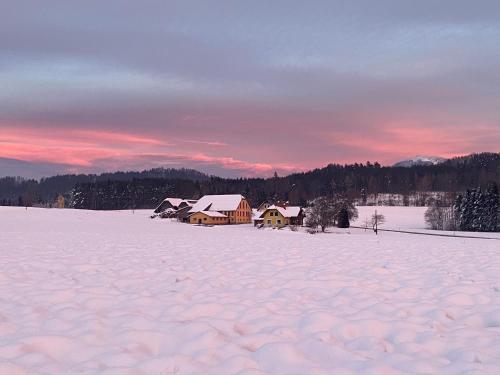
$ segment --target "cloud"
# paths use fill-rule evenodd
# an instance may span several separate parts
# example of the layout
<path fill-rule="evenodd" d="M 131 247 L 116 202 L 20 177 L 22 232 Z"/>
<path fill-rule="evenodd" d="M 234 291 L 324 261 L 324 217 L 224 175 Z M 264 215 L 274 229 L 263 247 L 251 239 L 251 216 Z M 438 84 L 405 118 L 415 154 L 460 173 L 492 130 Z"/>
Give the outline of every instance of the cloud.
<path fill-rule="evenodd" d="M 485 0 L 478 4 L 463 0 L 402 1 L 398 0 L 327 1 L 309 3 L 301 1 L 255 1 L 248 3 L 221 0 L 216 2 L 170 1 L 123 2 L 115 0 L 75 2 L 48 0 L 41 11 L 38 1 L 0 2 L 0 51 L 0 134 L 5 134 L 0 154 L 7 157 L 68 162 L 98 168 L 119 164 L 121 157 L 131 166 L 158 162 L 197 165 L 230 174 L 266 173 L 280 167 L 283 171 L 316 167 L 332 162 L 350 162 L 368 159 L 391 163 L 415 153 L 431 153 L 443 156 L 488 150 L 499 151 L 500 102 L 500 51 L 497 45 L 500 38 L 499 1 Z"/>
<path fill-rule="evenodd" d="M 191 151 L 187 151 L 185 147 L 175 148 L 175 144 L 158 139 L 141 136 L 133 134 L 83 129 L 23 129 L 19 130 L 11 128 L 0 127 L 0 157 L 34 162 L 45 165 L 51 163 L 58 167 L 62 165 L 72 166 L 71 171 L 87 172 L 91 171 L 102 172 L 110 170 L 120 170 L 145 169 L 155 167 L 166 167 L 170 166 L 198 168 L 203 171 L 228 176 L 241 176 L 270 175 L 276 170 L 287 172 L 301 170 L 299 166 L 278 163 L 274 164 L 243 161 L 229 156 L 217 156 L 209 155 L 199 151 L 199 145 L 213 147 L 228 146 L 219 142 L 188 141 L 197 147 Z"/>

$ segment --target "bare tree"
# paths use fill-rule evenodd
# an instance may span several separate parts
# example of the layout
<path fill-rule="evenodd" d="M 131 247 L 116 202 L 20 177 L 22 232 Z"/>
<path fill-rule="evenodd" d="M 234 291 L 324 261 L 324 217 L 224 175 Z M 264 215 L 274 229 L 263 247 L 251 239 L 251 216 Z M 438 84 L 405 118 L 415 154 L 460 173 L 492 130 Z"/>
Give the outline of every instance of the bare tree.
<path fill-rule="evenodd" d="M 337 214 L 336 208 L 332 199 L 327 197 L 320 197 L 313 200 L 310 206 L 307 210 L 307 216 L 306 225 L 310 228 L 315 228 L 320 227 L 322 232 L 325 232 L 326 228 L 335 225 L 336 218 Z"/>
<path fill-rule="evenodd" d="M 427 225 L 430 229 L 437 230 L 456 230 L 456 225 L 453 208 L 449 207 L 446 200 L 438 198 L 430 200 L 430 205 L 425 213 L 425 221 Z"/>
<path fill-rule="evenodd" d="M 332 205 L 333 204 L 335 208 L 336 216 L 335 220 L 338 221 L 339 215 L 344 209 L 347 213 L 348 221 L 352 221 L 358 218 L 358 211 L 355 206 L 354 201 L 341 194 L 333 195 L 332 201 Z"/>
<path fill-rule="evenodd" d="M 371 218 L 372 227 L 375 233 L 378 234 L 378 226 L 384 223 L 385 223 L 386 220 L 384 215 L 380 214 L 379 214 L 375 211 Z"/>
<path fill-rule="evenodd" d="M 353 201 L 342 195 L 335 195 L 332 197 L 319 197 L 312 201 L 310 206 L 307 211 L 307 218 L 306 223 L 308 227 L 313 228 L 320 227 L 322 232 L 325 232 L 326 228 L 336 225 L 338 221 L 340 213 L 343 212 L 347 215 L 348 221 L 355 220 L 358 216 L 358 212 Z"/>

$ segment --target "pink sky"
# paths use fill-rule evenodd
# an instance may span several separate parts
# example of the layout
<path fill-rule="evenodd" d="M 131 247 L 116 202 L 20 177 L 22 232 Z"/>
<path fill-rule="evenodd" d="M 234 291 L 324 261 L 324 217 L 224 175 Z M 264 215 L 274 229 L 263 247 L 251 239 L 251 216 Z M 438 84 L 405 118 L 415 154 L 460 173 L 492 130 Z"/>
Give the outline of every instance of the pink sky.
<path fill-rule="evenodd" d="M 378 162 L 387 165 L 417 155 L 449 157 L 483 151 L 500 152 L 500 48 L 499 1 L 488 1 L 479 6 L 470 1 L 408 2 L 393 0 L 347 2 L 319 0 L 313 4 L 301 1 L 203 2 L 146 2 L 121 4 L 93 0 L 77 3 L 49 0 L 42 7 L 36 0 L 0 3 L 0 133 L 0 157 L 62 165 L 69 170 L 89 172 L 160 167 L 186 167 L 224 176 L 267 176 L 277 171 L 282 174 L 324 166 L 329 163 Z"/>
<path fill-rule="evenodd" d="M 258 139 L 254 139 L 252 144 L 243 146 L 241 140 L 233 141 L 229 136 L 222 140 L 212 139 L 197 140 L 148 134 L 102 130 L 52 128 L 18 127 L 0 127 L 0 157 L 36 162 L 43 162 L 72 165 L 72 171 L 135 169 L 141 169 L 159 166 L 174 167 L 186 166 L 202 169 L 212 166 L 227 170 L 234 175 L 259 176 L 269 176 L 276 170 L 283 174 L 319 167 L 331 162 L 345 163 L 371 161 L 379 161 L 386 165 L 413 155 L 435 155 L 450 157 L 466 154 L 476 151 L 481 143 L 488 142 L 481 134 L 488 134 L 493 141 L 500 136 L 500 128 L 477 127 L 455 132 L 451 129 L 430 129 L 410 124 L 386 124 L 380 126 L 379 131 L 365 135 L 346 130 L 329 133 L 322 137 L 327 148 L 331 147 L 333 154 L 335 147 L 353 151 L 344 157 L 340 154 L 331 159 L 323 158 L 321 154 L 315 159 L 309 158 L 300 151 L 280 156 L 279 150 L 272 152 L 268 142 L 262 141 L 262 148 Z M 252 158 L 252 153 L 238 153 L 238 147 L 248 147 L 256 154 L 260 151 L 267 156 Z M 277 139 L 274 143 L 277 148 L 282 147 L 286 139 Z M 302 149 L 306 152 L 308 147 L 304 144 Z M 233 154 L 243 154 L 240 158 Z M 269 158 L 269 162 L 261 161 Z M 299 143 L 298 150 L 302 147 Z"/>

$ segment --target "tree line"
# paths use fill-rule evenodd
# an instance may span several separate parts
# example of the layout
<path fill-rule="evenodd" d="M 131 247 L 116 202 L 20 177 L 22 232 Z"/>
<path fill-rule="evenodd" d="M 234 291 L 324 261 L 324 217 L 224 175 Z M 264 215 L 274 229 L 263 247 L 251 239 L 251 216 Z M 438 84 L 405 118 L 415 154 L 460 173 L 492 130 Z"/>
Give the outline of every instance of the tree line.
<path fill-rule="evenodd" d="M 0 179 L 0 203 L 12 203 L 16 206 L 21 200 L 31 204 L 53 201 L 57 195 L 62 194 L 74 208 L 103 209 L 153 208 L 167 196 L 196 199 L 205 194 L 242 194 L 254 205 L 267 201 L 287 201 L 293 204 L 305 206 L 308 202 L 318 197 L 340 194 L 350 199 L 356 199 L 363 203 L 363 199 L 372 194 L 391 193 L 407 196 L 413 193 L 434 191 L 449 192 L 452 197 L 473 187 L 480 187 L 484 189 L 492 182 L 500 183 L 500 153 L 482 153 L 449 160 L 439 165 L 406 167 L 384 167 L 378 163 L 330 164 L 325 167 L 281 177 L 276 175 L 270 178 L 224 178 L 206 175 L 192 170 L 158 169 L 142 172 L 120 172 L 112 174 L 94 175 L 70 175 L 50 177 L 40 181 L 19 179 L 11 177 Z"/>
<path fill-rule="evenodd" d="M 498 186 L 495 182 L 489 184 L 485 190 L 480 187 L 472 189 L 468 189 L 462 194 L 458 194 L 452 206 L 444 204 L 438 200 L 434 202 L 427 210 L 425 214 L 425 218 L 428 225 L 431 229 L 440 230 L 454 230 L 478 232 L 500 232 L 500 198 Z"/>

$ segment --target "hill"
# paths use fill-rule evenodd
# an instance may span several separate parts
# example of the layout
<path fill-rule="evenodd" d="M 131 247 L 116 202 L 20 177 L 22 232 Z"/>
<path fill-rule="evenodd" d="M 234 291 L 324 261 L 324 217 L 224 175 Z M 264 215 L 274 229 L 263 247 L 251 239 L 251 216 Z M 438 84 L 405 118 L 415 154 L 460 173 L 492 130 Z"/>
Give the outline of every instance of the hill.
<path fill-rule="evenodd" d="M 410 167 L 384 167 L 377 163 L 358 163 L 347 165 L 331 164 L 325 167 L 281 177 L 263 178 L 245 178 L 231 179 L 209 176 L 193 170 L 180 170 L 158 169 L 140 172 L 122 172 L 99 175 L 74 175 L 58 176 L 37 181 L 11 178 L 0 179 L 0 203 L 17 203 L 51 202 L 57 194 L 64 194 L 75 208 L 109 209 L 152 208 L 166 196 L 177 196 L 185 198 L 197 198 L 205 194 L 243 194 L 255 205 L 266 200 L 279 199 L 303 205 L 309 200 L 319 196 L 335 193 L 342 193 L 352 198 L 364 199 L 368 195 L 386 193 L 408 195 L 413 193 L 434 191 L 456 193 L 478 186 L 485 187 L 491 182 L 500 183 L 500 153 L 482 153 L 451 159 L 437 165 L 417 165 Z"/>

